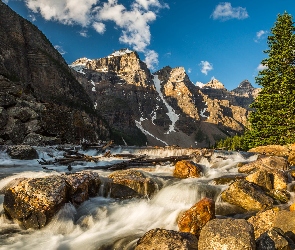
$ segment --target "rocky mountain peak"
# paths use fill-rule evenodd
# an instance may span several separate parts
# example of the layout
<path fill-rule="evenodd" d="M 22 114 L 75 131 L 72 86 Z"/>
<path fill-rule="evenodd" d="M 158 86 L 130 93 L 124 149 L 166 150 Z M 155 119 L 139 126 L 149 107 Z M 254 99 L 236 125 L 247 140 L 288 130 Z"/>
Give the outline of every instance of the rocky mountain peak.
<path fill-rule="evenodd" d="M 237 96 L 245 96 L 249 97 L 250 96 L 255 99 L 258 94 L 260 90 L 259 88 L 254 88 L 251 83 L 247 80 L 245 80 L 241 82 L 238 87 L 232 90 L 231 93 Z"/>
<path fill-rule="evenodd" d="M 121 49 L 119 50 L 114 52 L 107 57 L 109 58 L 114 57 L 127 55 L 132 53 L 134 54 L 139 58 L 138 54 L 134 51 L 127 49 L 129 48 L 123 48 L 125 49 Z"/>
<path fill-rule="evenodd" d="M 238 88 L 245 89 L 254 89 L 254 88 L 250 82 L 246 79 L 247 80 L 242 81 L 239 85 Z"/>
<path fill-rule="evenodd" d="M 220 89 L 224 89 L 225 91 L 225 88 L 223 84 L 218 80 L 216 79 L 212 79 L 212 80 L 203 86 L 203 88 L 207 88 Z"/>

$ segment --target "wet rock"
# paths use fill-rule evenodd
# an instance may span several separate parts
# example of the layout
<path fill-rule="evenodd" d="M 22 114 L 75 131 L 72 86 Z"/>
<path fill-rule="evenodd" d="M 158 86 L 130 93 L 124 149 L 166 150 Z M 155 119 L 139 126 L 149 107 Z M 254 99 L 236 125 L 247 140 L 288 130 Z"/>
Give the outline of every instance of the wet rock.
<path fill-rule="evenodd" d="M 176 231 L 162 229 L 156 228 L 158 229 L 153 229 L 144 234 L 138 241 L 135 250 L 157 250 L 161 249 L 170 250 L 198 250 L 198 240 L 196 236 L 189 233 L 176 232 Z"/>
<path fill-rule="evenodd" d="M 202 174 L 202 169 L 200 165 L 196 164 L 191 161 L 181 160 L 183 161 L 178 161 L 175 165 L 175 170 L 174 168 L 173 176 L 179 178 L 188 178 L 192 177 L 193 178 L 197 178 L 201 176 Z"/>
<path fill-rule="evenodd" d="M 278 212 L 274 220 L 274 227 L 277 227 L 281 229 L 286 233 L 288 232 L 292 232 L 293 236 L 292 240 L 294 238 L 295 230 L 295 213 L 292 211 L 283 210 Z"/>
<path fill-rule="evenodd" d="M 258 211 L 263 209 L 270 208 L 273 206 L 273 199 L 266 195 L 260 187 L 245 180 L 237 180 L 229 186 L 229 188 L 222 193 L 221 196 L 223 200 L 234 205 L 240 206 L 241 207 L 249 211 Z"/>
<path fill-rule="evenodd" d="M 207 222 L 215 218 L 215 204 L 213 200 L 208 198 L 205 198 L 201 200 L 188 210 L 184 212 L 180 219 L 178 221 L 179 232 L 188 232 L 193 234 L 197 236 L 199 236 L 201 230 Z"/>
<path fill-rule="evenodd" d="M 90 197 L 94 196 L 98 193 L 100 185 L 100 179 L 97 173 L 83 171 L 83 172 L 60 176 L 56 175 L 31 179 L 32 178 L 19 179 L 10 183 L 5 192 L 3 207 L 5 212 L 10 218 L 15 219 L 25 228 L 33 228 L 37 229 L 45 226 L 60 209 L 66 203 L 70 202 L 75 205 L 79 205 Z"/>
<path fill-rule="evenodd" d="M 14 146 L 10 146 L 7 148 L 7 152 L 10 157 L 14 159 L 27 160 L 36 159 L 38 158 L 38 154 L 36 150 L 32 147 L 28 145 L 16 145 Z"/>
<path fill-rule="evenodd" d="M 293 203 L 294 204 L 291 204 L 290 208 L 289 206 L 289 211 L 295 211 L 295 203 Z"/>
<path fill-rule="evenodd" d="M 213 185 L 228 185 L 239 179 L 244 179 L 245 177 L 245 175 L 243 174 L 238 174 L 234 175 L 226 175 L 219 177 L 213 179 L 212 182 Z"/>
<path fill-rule="evenodd" d="M 157 183 L 152 179 L 142 172 L 135 170 L 121 170 L 113 173 L 108 176 L 112 181 L 110 184 L 110 192 L 111 197 L 116 198 L 121 198 L 140 197 L 149 197 L 153 195 L 158 188 Z"/>
<path fill-rule="evenodd" d="M 263 188 L 267 190 L 269 190 L 273 189 L 273 185 L 269 174 L 266 170 L 259 170 L 251 174 L 246 177 L 246 180 L 252 183 L 254 183 Z"/>
<path fill-rule="evenodd" d="M 90 198 L 88 197 L 94 196 L 98 193 L 100 186 L 101 182 L 98 174 L 94 172 L 84 171 L 67 175 L 62 175 L 66 182 L 69 186 L 69 190 L 68 192 L 70 197 L 70 201 L 75 205 L 79 205 L 88 199 Z"/>
<path fill-rule="evenodd" d="M 281 203 L 287 203 L 290 199 L 291 195 L 290 194 L 287 190 L 277 190 L 273 189 L 266 193 L 269 195 L 269 196 L 278 201 Z"/>
<path fill-rule="evenodd" d="M 284 233 L 281 229 L 277 228 L 272 228 L 266 232 L 261 235 L 256 241 L 256 250 L 267 250 L 271 249 L 278 250 L 284 250 L 282 249 L 289 250 L 293 250 L 295 249 L 295 245 L 293 241 L 287 236 Z"/>
<path fill-rule="evenodd" d="M 65 180 L 58 176 L 50 176 L 50 177 L 30 179 L 23 180 L 18 184 L 6 190 L 4 198 L 3 208 L 10 217 L 19 221 L 24 228 L 34 228 L 36 229 L 44 227 L 53 216 L 67 200 L 67 186 Z"/>
<path fill-rule="evenodd" d="M 274 208 L 268 210 L 259 212 L 254 216 L 250 217 L 248 220 L 249 223 L 251 223 L 254 229 L 255 238 L 257 239 L 263 233 L 271 229 L 274 225 L 274 221 L 279 211 L 279 209 L 278 208 Z"/>
<path fill-rule="evenodd" d="M 287 146 L 275 145 L 269 145 L 265 146 L 261 146 L 254 148 L 251 149 L 247 152 L 259 153 L 265 155 L 270 155 L 274 156 L 285 157 L 289 155 L 289 150 Z"/>
<path fill-rule="evenodd" d="M 252 250 L 256 249 L 254 233 L 253 226 L 244 219 L 213 219 L 206 224 L 201 231 L 199 239 L 198 248 L 200 250 L 214 250 L 218 249 L 245 250 Z"/>
<path fill-rule="evenodd" d="M 289 170 L 289 166 L 288 161 L 283 157 L 273 156 L 269 156 L 267 157 L 263 157 L 259 158 L 255 161 L 251 162 L 240 167 L 238 170 L 241 173 L 250 173 L 256 171 L 260 169 L 273 170 Z"/>
<path fill-rule="evenodd" d="M 291 166 L 295 166 L 295 142 L 294 144 L 290 145 L 289 150 L 290 148 L 290 151 L 288 157 L 288 161 Z"/>

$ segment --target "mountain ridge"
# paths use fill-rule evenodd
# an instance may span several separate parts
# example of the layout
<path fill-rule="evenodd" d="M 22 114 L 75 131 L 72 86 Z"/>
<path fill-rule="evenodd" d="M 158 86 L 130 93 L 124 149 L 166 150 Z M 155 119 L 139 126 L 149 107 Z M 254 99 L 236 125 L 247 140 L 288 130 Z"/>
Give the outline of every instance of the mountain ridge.
<path fill-rule="evenodd" d="M 249 87 L 241 85 L 234 91 L 229 91 L 215 78 L 201 88 L 191 82 L 183 67 L 172 68 L 168 65 L 162 69 L 152 73 L 140 59 L 136 52 L 128 50 L 126 54 L 123 49 L 112 53 L 117 56 L 107 56 L 103 58 L 88 60 L 79 77 L 80 81 L 93 97 L 93 101 L 97 103 L 103 99 L 118 98 L 131 108 L 132 112 L 127 115 L 129 121 L 134 119 L 136 127 L 146 135 L 149 145 L 166 145 L 177 144 L 183 146 L 206 146 L 214 144 L 218 139 L 238 133 L 242 133 L 245 128 L 249 111 L 248 102 L 256 97 L 251 94 Z M 101 102 L 97 106 L 103 105 L 99 111 L 106 118 L 105 108 L 106 102 Z M 124 125 L 117 119 L 118 123 L 110 122 L 116 129 L 120 127 L 124 129 Z M 118 112 L 115 106 L 112 110 L 108 110 L 108 115 Z M 105 90 L 112 86 L 107 92 L 103 92 L 104 98 L 97 90 Z M 70 66 L 75 68 L 75 64 L 79 64 L 82 59 L 78 59 Z M 247 89 L 247 95 L 241 95 L 243 89 Z M 130 97 L 124 97 L 124 93 L 128 93 Z M 124 131 L 128 134 L 127 127 Z"/>

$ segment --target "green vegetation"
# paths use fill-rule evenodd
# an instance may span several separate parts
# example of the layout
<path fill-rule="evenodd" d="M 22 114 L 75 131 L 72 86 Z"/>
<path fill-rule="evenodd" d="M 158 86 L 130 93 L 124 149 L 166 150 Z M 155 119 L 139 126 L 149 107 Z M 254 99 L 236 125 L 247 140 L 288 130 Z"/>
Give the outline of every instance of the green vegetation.
<path fill-rule="evenodd" d="M 250 148 L 262 145 L 277 144 L 282 145 L 290 143 L 294 143 L 295 139 L 295 33 L 295 29 L 291 14 L 285 13 L 278 16 L 273 28 L 271 30 L 271 34 L 268 38 L 268 43 L 269 49 L 264 52 L 269 56 L 261 62 L 265 69 L 261 70 L 256 78 L 256 82 L 263 87 L 257 99 L 251 106 L 255 111 L 251 113 L 249 121 L 250 125 L 249 130 L 245 133 L 244 140 L 244 144 Z"/>
<path fill-rule="evenodd" d="M 245 143 L 244 136 L 240 136 L 236 135 L 233 137 L 228 137 L 224 139 L 223 139 L 216 143 L 215 148 L 229 150 L 237 151 L 238 150 L 246 150 L 248 149 L 246 144 Z"/>

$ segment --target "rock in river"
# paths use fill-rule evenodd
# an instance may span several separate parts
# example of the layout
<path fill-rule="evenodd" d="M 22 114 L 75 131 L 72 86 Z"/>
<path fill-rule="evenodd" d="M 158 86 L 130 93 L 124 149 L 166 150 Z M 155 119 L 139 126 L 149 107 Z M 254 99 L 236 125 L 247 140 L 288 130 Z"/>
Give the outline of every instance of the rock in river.
<path fill-rule="evenodd" d="M 72 202 L 77 205 L 89 198 L 89 196 L 94 196 L 98 191 L 100 184 L 99 176 L 95 173 L 88 172 L 84 172 L 67 175 L 54 175 L 41 178 L 27 178 L 23 179 L 7 189 L 5 193 L 3 207 L 5 212 L 10 218 L 15 219 L 25 228 L 34 228 L 36 229 L 44 227 L 66 202 Z"/>
<path fill-rule="evenodd" d="M 178 222 L 179 231 L 184 232 L 188 232 L 193 234 L 197 236 L 199 236 L 201 230 L 204 225 L 210 220 L 214 219 L 215 217 L 215 204 L 213 200 L 208 198 L 205 198 L 201 200 L 188 210 L 184 212 L 184 213 L 181 217 Z"/>
<path fill-rule="evenodd" d="M 36 150 L 32 147 L 28 145 L 16 145 L 14 146 L 10 146 L 7 148 L 7 152 L 10 157 L 14 159 L 26 160 L 37 159 L 38 159 L 38 154 Z"/>
<path fill-rule="evenodd" d="M 170 230 L 161 229 L 157 228 L 149 231 L 142 236 L 138 241 L 135 250 L 158 250 L 162 249 L 169 250 L 198 250 L 198 240 L 196 236 L 192 234 L 188 233 L 183 233 Z"/>

